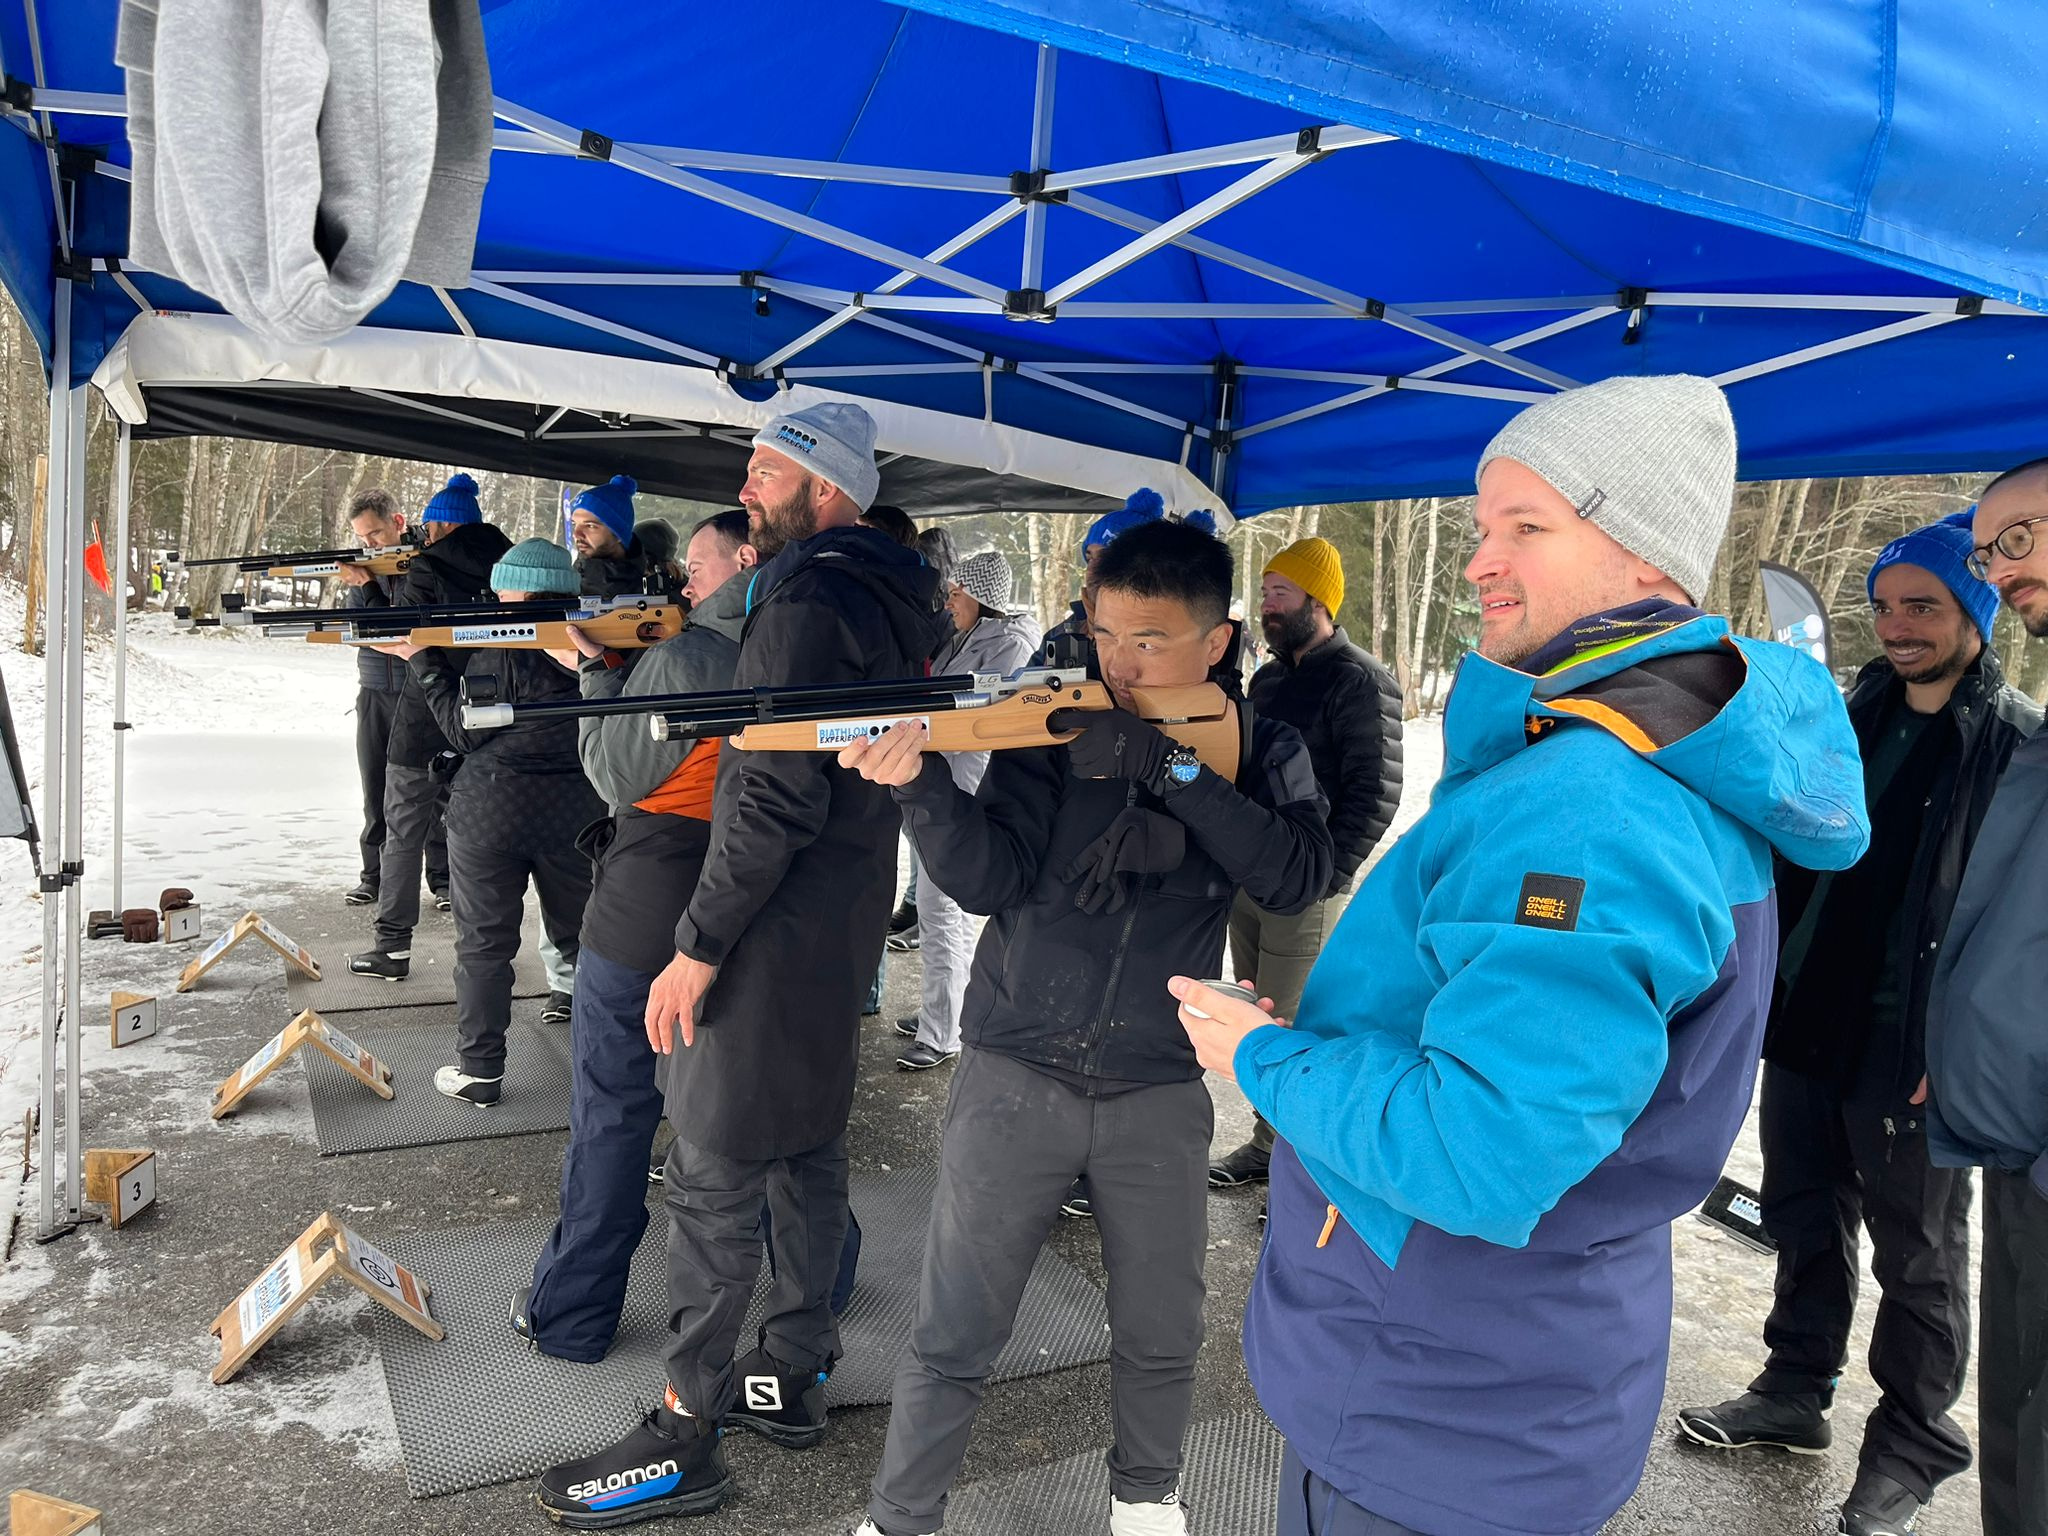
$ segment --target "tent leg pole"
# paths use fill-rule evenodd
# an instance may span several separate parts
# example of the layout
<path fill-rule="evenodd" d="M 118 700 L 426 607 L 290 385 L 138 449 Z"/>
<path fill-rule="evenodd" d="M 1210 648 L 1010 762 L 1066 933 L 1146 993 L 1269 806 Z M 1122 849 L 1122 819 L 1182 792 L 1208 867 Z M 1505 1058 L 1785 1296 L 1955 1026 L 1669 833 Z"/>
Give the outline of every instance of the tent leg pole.
<path fill-rule="evenodd" d="M 43 803 L 41 837 L 46 863 L 39 883 L 43 922 L 42 975 L 43 1004 L 38 1142 L 40 1239 L 60 1235 L 55 1201 L 59 1141 L 56 1090 L 57 1045 L 63 1001 L 59 991 L 64 972 L 61 859 L 64 798 L 64 703 L 66 680 L 64 635 L 66 558 L 64 481 L 69 469 L 70 283 L 57 283 L 53 335 L 44 538 L 44 632 L 45 688 Z"/>
<path fill-rule="evenodd" d="M 112 894 L 111 907 L 116 916 L 124 909 L 123 872 L 125 775 L 125 743 L 130 726 L 126 719 L 125 700 L 130 554 L 131 441 L 129 424 L 122 422 L 119 429 L 114 469 L 115 527 L 115 569 L 112 828 L 110 857 Z"/>
<path fill-rule="evenodd" d="M 83 1140 L 80 1115 L 82 1048 L 81 956 L 84 928 L 83 780 L 85 697 L 84 658 L 85 641 L 83 552 L 87 533 L 86 500 L 88 416 L 88 386 L 80 385 L 67 391 L 69 468 L 65 484 L 67 514 L 63 550 L 67 566 L 65 646 L 66 682 L 63 852 L 64 862 L 64 1038 L 66 1049 L 64 1118 L 66 1142 L 65 1221 L 75 1224 L 83 1215 Z"/>

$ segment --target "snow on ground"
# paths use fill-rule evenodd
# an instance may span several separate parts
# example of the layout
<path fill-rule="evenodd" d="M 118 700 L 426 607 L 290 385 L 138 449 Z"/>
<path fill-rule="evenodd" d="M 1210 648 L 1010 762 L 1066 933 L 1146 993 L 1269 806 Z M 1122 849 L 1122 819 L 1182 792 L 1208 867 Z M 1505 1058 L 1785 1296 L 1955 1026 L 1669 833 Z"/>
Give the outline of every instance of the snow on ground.
<path fill-rule="evenodd" d="M 208 933 L 275 890 L 310 883 L 345 886 L 355 879 L 360 806 L 353 745 L 354 655 L 338 648 L 220 629 L 177 631 L 166 612 L 131 617 L 127 690 L 126 803 L 122 906 L 152 906 L 167 885 L 191 887 L 206 910 Z M 0 1161 L 8 1161 L 38 1087 L 43 914 L 24 843 L 0 843 Z M 112 906 L 113 648 L 111 637 L 95 635 L 87 648 L 83 839 L 86 909 Z M 19 585 L 0 582 L 0 662 L 39 822 L 42 816 L 45 661 L 20 650 L 25 598 Z"/>

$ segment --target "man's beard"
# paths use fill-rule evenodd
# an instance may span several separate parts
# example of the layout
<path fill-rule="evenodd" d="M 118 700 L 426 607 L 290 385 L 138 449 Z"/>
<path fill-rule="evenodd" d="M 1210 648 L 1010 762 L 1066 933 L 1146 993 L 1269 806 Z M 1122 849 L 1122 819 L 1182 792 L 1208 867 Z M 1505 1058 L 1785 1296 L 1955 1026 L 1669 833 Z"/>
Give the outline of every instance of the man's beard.
<path fill-rule="evenodd" d="M 1895 673 L 1903 683 L 1915 685 L 1936 684 L 1961 675 L 1967 668 L 1969 663 L 1967 644 L 1960 640 L 1953 648 L 1943 651 L 1936 651 L 1927 663 L 1911 671 L 1903 670 L 1893 663 Z M 2048 629 L 2048 622 L 2044 622 L 2044 629 Z"/>
<path fill-rule="evenodd" d="M 1304 601 L 1296 608 L 1285 612 L 1261 616 L 1261 625 L 1265 638 L 1275 653 L 1292 658 L 1298 656 L 1315 638 L 1316 623 L 1310 604 Z"/>
<path fill-rule="evenodd" d="M 817 531 L 816 510 L 811 484 L 806 480 L 783 502 L 777 504 L 759 503 L 750 513 L 751 541 L 764 561 L 780 553 L 787 544 L 813 536 Z"/>

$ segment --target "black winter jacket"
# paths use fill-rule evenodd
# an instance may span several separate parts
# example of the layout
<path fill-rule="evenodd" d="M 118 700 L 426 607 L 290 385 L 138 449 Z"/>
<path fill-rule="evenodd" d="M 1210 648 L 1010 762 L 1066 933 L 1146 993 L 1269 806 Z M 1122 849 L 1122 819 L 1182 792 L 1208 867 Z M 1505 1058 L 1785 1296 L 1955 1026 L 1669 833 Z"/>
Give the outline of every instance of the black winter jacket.
<path fill-rule="evenodd" d="M 436 726 L 464 760 L 450 792 L 447 819 L 449 837 L 475 844 L 512 850 L 572 843 L 585 826 L 604 815 L 605 805 L 586 779 L 578 752 L 578 722 L 572 717 L 474 731 L 462 726 L 459 684 L 464 674 L 495 675 L 501 702 L 530 703 L 579 698 L 577 676 L 540 650 L 517 649 L 461 651 L 426 649 L 413 655 L 408 666 Z"/>
<path fill-rule="evenodd" d="M 368 646 L 358 646 L 356 650 L 359 687 L 382 694 L 403 692 L 407 675 L 406 663 L 400 658 L 386 654 Z M 372 609 L 390 606 L 392 595 L 402 578 L 397 576 L 385 577 L 373 575 L 365 585 L 347 587 L 343 606 L 352 609 Z"/>
<path fill-rule="evenodd" d="M 887 790 L 840 768 L 828 753 L 721 750 L 709 848 L 699 882 L 676 932 L 676 949 L 720 968 L 705 999 L 695 1044 L 665 1059 L 668 1117 L 694 1145 L 737 1159 L 773 1159 L 820 1147 L 846 1130 L 857 1065 L 859 1012 L 881 947 L 893 893 L 898 819 Z M 917 555 L 874 529 L 837 527 L 792 544 L 750 578 L 734 688 L 917 677 L 949 625 L 936 573 Z"/>
<path fill-rule="evenodd" d="M 1328 823 L 1335 851 L 1335 866 L 1327 896 L 1345 891 L 1397 815 L 1402 786 L 1402 696 L 1393 674 L 1358 646 L 1338 627 L 1330 639 L 1306 652 L 1298 662 L 1277 656 L 1254 672 L 1248 691 L 1257 715 L 1290 723 L 1307 744 L 1317 781 L 1329 806 Z"/>
<path fill-rule="evenodd" d="M 672 591 L 667 571 L 649 560 L 640 539 L 635 535 L 621 554 L 614 556 L 585 556 L 574 561 L 584 596 L 611 598 L 648 593 L 662 593 L 674 601 L 680 601 L 680 593 Z"/>
<path fill-rule="evenodd" d="M 1945 712 L 1957 735 L 1933 790 L 1906 890 L 1905 909 L 1914 914 L 1906 975 L 1894 978 L 1904 1005 L 1901 1019 L 1879 1036 L 1869 1011 L 1821 1007 L 1832 958 L 1817 947 L 1806 956 L 1795 996 L 1789 997 L 1783 976 L 1776 987 L 1764 1047 L 1766 1060 L 1849 1090 L 1854 1084 L 1885 1084 L 1889 1101 L 1905 1104 L 1925 1071 L 1926 1010 L 1936 965 L 1968 859 L 1997 783 L 2016 747 L 2042 725 L 2042 708 L 2005 683 L 1996 655 L 1987 648 L 1958 682 Z M 1867 748 L 1873 732 L 1905 687 L 1882 656 L 1864 667 L 1849 690 L 1847 708 L 1861 747 Z M 1778 862 L 1779 933 L 1787 938 L 1797 929 L 1819 881 L 1816 873 Z"/>
<path fill-rule="evenodd" d="M 1075 779 L 1065 746 L 997 751 L 976 795 L 961 792 L 944 765 L 928 758 L 918 779 L 894 792 L 924 869 L 935 884 L 968 911 L 991 917 L 975 955 L 962 1014 L 963 1038 L 973 1045 L 1077 1076 L 1122 1083 L 1193 1080 L 1202 1072 L 1164 984 L 1174 974 L 1213 978 L 1221 965 L 1230 908 L 1240 886 L 1261 906 L 1282 914 L 1299 913 L 1320 897 L 1329 884 L 1333 849 L 1310 757 L 1296 730 L 1280 721 L 1253 718 L 1249 753 L 1234 785 L 1207 769 L 1164 800 L 1128 781 Z M 1171 873 L 1147 875 L 1121 913 L 1084 914 L 1065 872 L 1127 806 L 1165 811 L 1183 824 L 1188 838 L 1184 862 Z"/>
<path fill-rule="evenodd" d="M 491 568 L 510 547 L 510 541 L 494 524 L 460 524 L 434 544 L 414 555 L 392 595 L 392 605 L 401 607 L 495 600 L 488 578 Z M 425 768 L 438 754 L 452 750 L 418 686 L 416 669 L 409 678 L 395 715 L 387 761 L 409 768 Z"/>

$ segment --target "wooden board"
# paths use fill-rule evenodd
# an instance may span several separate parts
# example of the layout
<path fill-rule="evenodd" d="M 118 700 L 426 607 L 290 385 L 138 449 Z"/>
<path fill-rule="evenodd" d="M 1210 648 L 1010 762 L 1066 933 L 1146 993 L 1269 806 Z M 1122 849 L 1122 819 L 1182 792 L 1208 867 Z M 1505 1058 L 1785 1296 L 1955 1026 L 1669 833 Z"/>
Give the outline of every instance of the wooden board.
<path fill-rule="evenodd" d="M 110 1026 L 112 1047 L 119 1048 L 154 1036 L 158 1033 L 159 1020 L 157 999 L 152 996 L 117 990 L 110 995 Z"/>
<path fill-rule="evenodd" d="M 140 1149 L 88 1149 L 85 1153 L 85 1193 L 88 1200 L 108 1207 L 111 1226 L 116 1229 L 155 1203 L 157 1192 L 157 1164 L 155 1151 Z"/>
<path fill-rule="evenodd" d="M 176 990 L 181 993 L 190 990 L 204 974 L 245 939 L 253 935 L 273 949 L 310 979 L 319 980 L 321 972 L 318 963 L 310 952 L 251 910 L 189 964 L 181 975 Z"/>
<path fill-rule="evenodd" d="M 100 1536 L 101 1511 L 26 1489 L 16 1489 L 10 1495 L 9 1516 L 12 1536 Z"/>
<path fill-rule="evenodd" d="M 268 1041 L 216 1088 L 210 1117 L 217 1120 L 234 1111 L 248 1094 L 282 1065 L 296 1050 L 311 1045 L 385 1100 L 393 1098 L 390 1067 L 367 1052 L 351 1038 L 326 1023 L 316 1012 L 307 1008 Z"/>
<path fill-rule="evenodd" d="M 431 1314 L 429 1290 L 423 1282 L 325 1211 L 217 1316 L 209 1330 L 221 1343 L 221 1356 L 210 1377 L 216 1385 L 231 1379 L 328 1278 L 338 1275 L 434 1341 L 444 1337 L 444 1330 Z"/>

